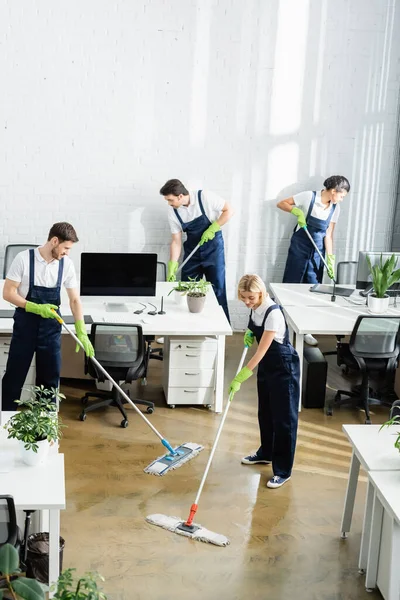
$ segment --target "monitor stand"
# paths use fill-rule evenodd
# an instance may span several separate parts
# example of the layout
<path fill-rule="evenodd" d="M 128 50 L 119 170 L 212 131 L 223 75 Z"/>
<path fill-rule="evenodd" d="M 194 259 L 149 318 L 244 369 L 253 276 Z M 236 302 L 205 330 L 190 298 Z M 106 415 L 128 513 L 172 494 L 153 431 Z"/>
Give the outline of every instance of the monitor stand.
<path fill-rule="evenodd" d="M 129 312 L 129 310 L 126 304 L 124 303 L 105 302 L 106 308 L 106 312 L 120 313 L 125 312 Z"/>

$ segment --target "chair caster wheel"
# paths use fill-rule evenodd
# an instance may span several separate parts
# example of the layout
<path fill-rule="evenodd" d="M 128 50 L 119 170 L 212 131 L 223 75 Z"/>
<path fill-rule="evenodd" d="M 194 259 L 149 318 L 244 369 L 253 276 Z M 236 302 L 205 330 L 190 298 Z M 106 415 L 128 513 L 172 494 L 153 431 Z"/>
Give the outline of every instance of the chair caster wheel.
<path fill-rule="evenodd" d="M 146 413 L 151 414 L 154 412 L 154 408 L 150 407 L 147 407 L 146 412 Z"/>
<path fill-rule="evenodd" d="M 129 423 L 127 419 L 123 419 L 121 422 L 120 426 L 123 428 L 127 428 Z"/>
<path fill-rule="evenodd" d="M 359 568 L 358 573 L 361 575 L 365 574 L 366 570 L 365 572 L 365 569 L 360 569 Z"/>
<path fill-rule="evenodd" d="M 326 417 L 327 416 L 331 416 L 333 415 L 333 411 L 331 407 L 327 407 L 325 410 Z"/>
<path fill-rule="evenodd" d="M 170 404 L 169 406 L 168 404 L 169 408 L 174 409 L 175 409 L 175 405 L 174 404 Z"/>
<path fill-rule="evenodd" d="M 208 405 L 205 405 L 207 409 L 211 410 L 212 409 L 212 405 L 210 404 L 206 404 Z"/>
<path fill-rule="evenodd" d="M 142 377 L 141 384 L 143 386 L 147 386 L 147 379 L 145 376 L 143 379 Z"/>
<path fill-rule="evenodd" d="M 87 415 L 85 413 L 81 413 L 79 416 L 79 420 L 83 422 L 84 421 L 86 420 Z"/>
<path fill-rule="evenodd" d="M 365 424 L 371 424 L 371 419 L 365 419 Z"/>
<path fill-rule="evenodd" d="M 347 539 L 347 533 L 345 532 L 341 532 L 341 539 Z"/>

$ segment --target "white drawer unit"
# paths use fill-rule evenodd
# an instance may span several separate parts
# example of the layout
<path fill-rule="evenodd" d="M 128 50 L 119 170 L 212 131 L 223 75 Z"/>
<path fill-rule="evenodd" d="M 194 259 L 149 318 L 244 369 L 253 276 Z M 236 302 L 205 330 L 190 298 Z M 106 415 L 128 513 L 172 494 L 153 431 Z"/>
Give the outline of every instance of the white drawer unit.
<path fill-rule="evenodd" d="M 5 372 L 8 358 L 11 340 L 11 336 L 0 336 L 0 379 L 2 379 Z M 21 399 L 25 400 L 29 399 L 31 395 L 30 386 L 35 385 L 36 374 L 35 363 L 35 358 L 34 356 L 26 378 L 21 394 Z M 2 387 L 0 384 L 0 408 L 1 406 L 1 399 Z"/>
<path fill-rule="evenodd" d="M 164 365 L 163 386 L 168 406 L 173 408 L 177 405 L 204 405 L 211 407 L 214 403 L 215 374 L 217 351 L 217 340 L 212 337 L 195 337 L 186 339 L 172 338 L 164 338 Z"/>

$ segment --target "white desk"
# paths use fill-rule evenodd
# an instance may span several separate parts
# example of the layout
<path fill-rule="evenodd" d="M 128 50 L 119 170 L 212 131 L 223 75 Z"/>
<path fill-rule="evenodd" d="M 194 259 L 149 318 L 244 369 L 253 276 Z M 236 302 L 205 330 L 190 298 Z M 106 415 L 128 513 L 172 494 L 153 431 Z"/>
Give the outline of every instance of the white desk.
<path fill-rule="evenodd" d="M 173 294 L 167 296 L 175 284 L 167 282 L 157 282 L 156 297 L 148 298 L 136 297 L 106 298 L 110 301 L 125 303 L 130 312 L 108 312 L 103 298 L 87 297 L 82 298 L 84 313 L 91 315 L 94 321 L 105 322 L 111 319 L 114 323 L 120 318 L 121 322 L 128 322 L 141 325 L 144 335 L 177 336 L 217 336 L 217 358 L 215 388 L 215 399 L 214 408 L 216 412 L 221 412 L 223 405 L 224 377 L 225 347 L 225 335 L 232 335 L 232 330 L 222 309 L 218 304 L 213 289 L 207 294 L 204 310 L 200 313 L 190 313 L 185 302 L 181 307 L 173 299 Z M 0 334 L 11 334 L 13 323 L 12 319 L 0 319 Z M 162 296 L 164 299 L 164 307 L 165 315 L 147 315 L 148 311 L 153 309 L 147 303 L 151 302 L 160 310 Z M 65 290 L 63 290 L 61 310 L 61 314 L 66 316 L 71 314 Z M 0 309 L 10 309 L 10 305 L 2 300 L 2 290 L 4 281 L 0 281 Z M 141 308 L 139 301 L 147 304 L 145 311 L 139 315 L 134 314 L 135 309 Z M 90 325 L 86 328 L 90 331 Z"/>
<path fill-rule="evenodd" d="M 293 343 L 300 357 L 300 389 L 302 389 L 304 335 L 308 333 L 315 335 L 350 335 L 353 329 L 358 316 L 371 314 L 366 305 L 358 305 L 352 304 L 346 299 L 342 297 L 336 297 L 336 302 L 331 302 L 329 295 L 317 294 L 309 291 L 311 284 L 278 284 L 272 283 L 270 286 L 271 292 L 277 302 L 283 307 Z M 391 306 L 386 314 L 400 316 L 400 305 L 397 309 Z M 355 291 L 355 298 L 363 300 Z"/>
<path fill-rule="evenodd" d="M 373 471 L 368 474 L 369 482 L 373 492 L 373 506 L 366 576 L 365 584 L 368 591 L 377 585 L 385 600 L 400 600 L 400 573 L 399 569 L 400 561 L 400 470 L 393 472 Z M 400 462 L 400 455 L 396 449 L 398 462 Z"/>
<path fill-rule="evenodd" d="M 65 488 L 64 465 L 64 455 L 58 453 L 56 445 L 52 448 L 46 463 L 35 467 L 25 465 L 19 458 L 19 443 L 15 440 L 8 440 L 6 431 L 1 426 L 0 431 L 0 453 L 4 448 L 11 449 L 15 452 L 15 464 L 13 469 L 6 473 L 0 473 L 0 494 L 8 494 L 13 496 L 15 505 L 17 510 L 31 509 L 40 511 L 40 527 L 42 531 L 48 528 L 49 534 L 49 583 L 51 584 L 57 581 L 59 574 L 59 548 L 60 526 L 60 510 L 65 508 Z M 13 413 L 2 412 L 2 419 L 3 425 Z"/>

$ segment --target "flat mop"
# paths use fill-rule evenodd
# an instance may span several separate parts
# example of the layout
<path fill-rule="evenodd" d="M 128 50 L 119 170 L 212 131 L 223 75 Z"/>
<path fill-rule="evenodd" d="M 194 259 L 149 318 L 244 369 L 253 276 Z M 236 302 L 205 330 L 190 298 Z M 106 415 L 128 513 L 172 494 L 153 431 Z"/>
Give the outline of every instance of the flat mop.
<path fill-rule="evenodd" d="M 203 446 L 192 442 L 187 442 L 175 448 L 168 442 L 145 416 L 129 397 L 108 373 L 95 357 L 91 357 L 92 361 L 118 391 L 121 395 L 134 409 L 161 441 L 163 445 L 167 448 L 169 452 L 158 458 L 148 465 L 143 471 L 146 473 L 162 476 L 171 470 L 179 468 L 185 463 L 196 457 L 203 448 Z M 84 350 L 84 346 L 73 332 L 59 315 L 55 313 L 58 321 L 72 337 L 80 347 Z"/>
<path fill-rule="evenodd" d="M 153 514 L 146 517 L 146 521 L 175 533 L 188 537 L 194 540 L 213 544 L 219 546 L 227 546 L 230 542 L 228 538 L 223 535 L 211 531 L 198 524 L 193 522 L 197 510 L 200 497 L 214 456 L 221 433 L 234 395 L 231 391 L 216 435 L 216 436 L 198 491 L 194 502 L 191 507 L 188 519 L 185 521 L 176 517 L 168 516 L 161 514 Z M 241 358 L 237 373 L 241 370 L 249 347 L 245 346 Z"/>

